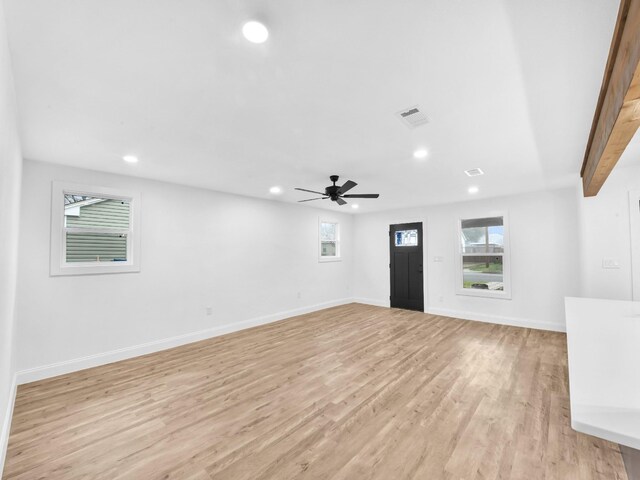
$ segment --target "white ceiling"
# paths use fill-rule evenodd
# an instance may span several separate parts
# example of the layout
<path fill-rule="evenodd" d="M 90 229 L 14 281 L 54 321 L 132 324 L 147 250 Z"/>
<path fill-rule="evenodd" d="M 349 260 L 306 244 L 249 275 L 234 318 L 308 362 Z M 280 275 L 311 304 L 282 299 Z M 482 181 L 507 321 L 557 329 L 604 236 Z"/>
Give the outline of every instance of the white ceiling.
<path fill-rule="evenodd" d="M 381 193 L 380 200 L 359 200 L 361 212 L 466 200 L 470 184 L 481 188 L 476 197 L 499 196 L 575 183 L 582 161 L 618 9 L 617 0 L 350 0 L 281 0 L 275 1 L 203 0 L 5 0 L 25 158 L 175 182 L 270 199 L 269 186 L 280 185 L 285 191 L 277 200 L 293 202 L 308 197 L 292 187 L 322 189 L 334 173 L 361 184 L 350 193 Z M 241 36 L 241 26 L 249 19 L 260 19 L 270 28 L 270 39 L 263 45 L 250 44 Z M 418 103 L 430 117 L 430 124 L 410 130 L 395 117 L 395 112 Z M 412 151 L 425 146 L 431 153 L 426 161 L 414 160 Z M 487 175 L 469 180 L 462 171 L 481 167 Z M 133 153 L 141 159 L 137 165 L 125 164 L 120 157 Z M 327 200 L 308 204 L 351 211 Z"/>

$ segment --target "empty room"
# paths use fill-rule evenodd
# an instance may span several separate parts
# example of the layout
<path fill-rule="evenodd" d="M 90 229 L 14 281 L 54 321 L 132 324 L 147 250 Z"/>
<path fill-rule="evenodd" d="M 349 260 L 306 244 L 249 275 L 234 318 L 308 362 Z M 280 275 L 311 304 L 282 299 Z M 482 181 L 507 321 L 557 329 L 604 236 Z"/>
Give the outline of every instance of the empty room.
<path fill-rule="evenodd" d="M 168 480 L 404 479 L 639 480 L 640 471 L 640 132 L 640 0 L 346 0 L 162 0 L 0 0 L 0 479 L 5 480 Z"/>

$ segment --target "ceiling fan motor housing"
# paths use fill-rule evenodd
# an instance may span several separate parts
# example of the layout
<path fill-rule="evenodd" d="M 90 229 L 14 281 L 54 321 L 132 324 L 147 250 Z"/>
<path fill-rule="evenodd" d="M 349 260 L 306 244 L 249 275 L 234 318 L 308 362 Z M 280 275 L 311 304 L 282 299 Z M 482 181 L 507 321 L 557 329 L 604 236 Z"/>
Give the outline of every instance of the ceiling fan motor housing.
<path fill-rule="evenodd" d="M 326 187 L 325 191 L 327 196 L 329 196 L 334 202 L 338 197 L 338 191 L 340 187 L 335 185 L 333 186 Z"/>
<path fill-rule="evenodd" d="M 330 177 L 330 181 L 332 181 L 334 185 L 326 187 L 325 191 L 327 196 L 329 196 L 332 201 L 336 201 L 338 197 L 338 191 L 340 188 L 340 186 L 337 186 L 336 183 L 339 179 L 339 175 L 331 175 Z"/>

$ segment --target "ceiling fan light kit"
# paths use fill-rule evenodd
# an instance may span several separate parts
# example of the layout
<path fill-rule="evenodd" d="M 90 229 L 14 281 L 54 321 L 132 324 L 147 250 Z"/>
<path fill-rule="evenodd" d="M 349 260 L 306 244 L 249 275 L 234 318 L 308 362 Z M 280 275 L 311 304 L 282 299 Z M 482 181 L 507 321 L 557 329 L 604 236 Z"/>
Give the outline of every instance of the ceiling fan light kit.
<path fill-rule="evenodd" d="M 349 180 L 341 186 L 335 185 L 339 179 L 339 175 L 332 175 L 328 178 L 333 182 L 333 185 L 326 187 L 324 193 L 322 192 L 300 188 L 294 188 L 296 190 L 322 195 L 319 197 L 302 200 L 298 202 L 306 202 L 316 200 L 330 199 L 341 206 L 347 204 L 344 198 L 378 198 L 380 194 L 353 194 L 347 195 L 346 193 L 358 184 L 350 180 Z"/>

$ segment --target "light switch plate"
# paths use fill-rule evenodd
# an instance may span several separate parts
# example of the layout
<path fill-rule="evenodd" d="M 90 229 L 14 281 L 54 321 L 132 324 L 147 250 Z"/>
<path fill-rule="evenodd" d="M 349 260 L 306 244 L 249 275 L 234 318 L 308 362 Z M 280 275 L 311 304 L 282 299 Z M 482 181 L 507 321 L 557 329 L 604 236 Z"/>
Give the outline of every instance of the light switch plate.
<path fill-rule="evenodd" d="M 607 269 L 620 269 L 620 263 L 618 259 L 614 258 L 603 258 L 602 264 L 602 268 Z"/>

